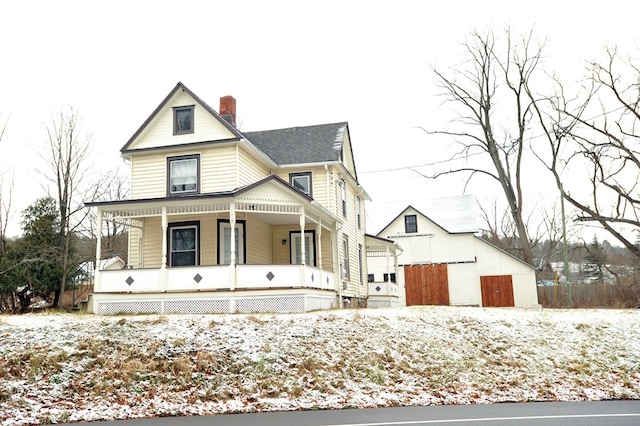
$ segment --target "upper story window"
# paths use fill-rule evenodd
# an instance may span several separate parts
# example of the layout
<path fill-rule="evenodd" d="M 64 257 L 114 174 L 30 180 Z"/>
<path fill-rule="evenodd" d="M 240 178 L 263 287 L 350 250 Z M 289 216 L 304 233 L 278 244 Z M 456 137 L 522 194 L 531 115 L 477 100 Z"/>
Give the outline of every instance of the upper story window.
<path fill-rule="evenodd" d="M 357 218 L 357 228 L 360 229 L 361 229 L 361 199 L 358 195 L 356 198 Z"/>
<path fill-rule="evenodd" d="M 172 157 L 168 158 L 168 195 L 173 196 L 199 192 L 199 155 L 191 155 L 189 156 Z"/>
<path fill-rule="evenodd" d="M 312 176 L 311 172 L 302 172 L 300 173 L 293 173 L 289 174 L 289 178 L 290 184 L 307 195 L 312 197 Z"/>
<path fill-rule="evenodd" d="M 173 111 L 174 116 L 173 123 L 173 131 L 174 135 L 193 133 L 194 131 L 194 106 L 173 107 Z"/>
<path fill-rule="evenodd" d="M 346 181 L 343 179 L 341 181 L 341 189 L 342 209 L 342 213 L 345 218 L 347 215 L 347 202 L 346 204 L 347 196 Z"/>
<path fill-rule="evenodd" d="M 417 231 L 417 219 L 416 215 L 406 215 L 405 217 L 404 215 L 405 225 L 405 232 L 408 233 L 416 233 Z"/>

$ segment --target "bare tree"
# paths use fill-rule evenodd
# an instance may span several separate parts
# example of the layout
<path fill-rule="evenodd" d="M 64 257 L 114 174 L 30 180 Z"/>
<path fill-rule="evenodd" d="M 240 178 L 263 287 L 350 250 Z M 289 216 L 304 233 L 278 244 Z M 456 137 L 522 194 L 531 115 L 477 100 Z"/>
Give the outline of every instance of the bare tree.
<path fill-rule="evenodd" d="M 0 259 L 7 248 L 5 246 L 7 234 L 7 229 L 11 211 L 11 204 L 13 188 L 13 178 L 9 185 L 8 193 L 4 193 L 4 176 L 6 172 L 0 169 Z M 0 144 L 4 138 L 5 133 L 8 123 L 8 117 L 4 122 L 4 124 L 0 124 Z"/>
<path fill-rule="evenodd" d="M 537 150 L 537 155 L 552 173 L 559 188 L 563 190 L 565 200 L 573 206 L 577 212 L 575 220 L 582 223 L 598 225 L 606 230 L 636 256 L 640 258 L 640 248 L 635 242 L 635 235 L 640 229 L 640 137 L 640 67 L 629 58 L 622 58 L 615 49 L 606 49 L 606 59 L 601 63 L 591 60 L 589 78 L 581 88 L 580 96 L 569 96 L 560 82 L 556 78 L 556 91 L 553 97 L 544 98 L 549 104 L 539 101 L 534 102 L 536 114 L 545 131 L 548 151 Z M 588 179 L 575 179 L 575 172 L 580 173 Z M 535 99 L 533 92 L 529 91 L 530 99 Z"/>
<path fill-rule="evenodd" d="M 73 235 L 88 213 L 83 204 L 84 200 L 94 198 L 89 192 L 96 190 L 89 185 L 83 188 L 82 184 L 89 181 L 90 166 L 87 161 L 89 156 L 91 144 L 91 138 L 82 132 L 78 113 L 73 107 L 61 108 L 58 117 L 52 117 L 51 123 L 46 126 L 48 138 L 48 148 L 44 157 L 51 169 L 45 174 L 45 178 L 55 186 L 57 203 L 60 214 L 60 226 L 58 240 L 60 256 L 59 260 L 62 273 L 60 285 L 54 299 L 54 306 L 60 307 L 62 298 L 69 275 L 75 268 L 72 259 L 73 252 L 72 247 Z"/>
<path fill-rule="evenodd" d="M 452 103 L 459 116 L 452 122 L 453 130 L 427 131 L 431 134 L 442 134 L 453 137 L 461 148 L 450 160 L 464 159 L 470 164 L 477 158 L 490 158 L 489 166 L 481 163 L 434 173 L 433 178 L 452 173 L 467 173 L 469 179 L 478 175 L 488 176 L 500 185 L 516 230 L 522 259 L 529 264 L 533 264 L 533 256 L 523 213 L 524 196 L 522 188 L 523 174 L 522 165 L 526 147 L 525 139 L 529 137 L 529 123 L 532 117 L 530 101 L 524 87 L 534 76 L 542 57 L 543 45 L 533 45 L 533 31 L 523 36 L 515 43 L 512 37 L 511 31 L 508 27 L 505 32 L 506 47 L 498 52 L 497 41 L 491 30 L 484 35 L 474 31 L 464 45 L 468 59 L 464 64 L 451 70 L 451 77 L 438 70 L 434 70 L 447 101 Z M 503 120 L 496 119 L 501 113 Z"/>

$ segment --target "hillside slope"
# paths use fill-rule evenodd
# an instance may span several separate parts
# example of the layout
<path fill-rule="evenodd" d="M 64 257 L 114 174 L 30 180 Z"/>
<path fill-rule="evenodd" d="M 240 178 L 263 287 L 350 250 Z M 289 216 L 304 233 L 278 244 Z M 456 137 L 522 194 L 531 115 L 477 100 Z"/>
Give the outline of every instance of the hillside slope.
<path fill-rule="evenodd" d="M 640 312 L 633 310 L 529 310 L 440 307 L 417 307 L 375 310 L 340 310 L 299 314 L 135 316 L 109 317 L 66 314 L 36 314 L 20 316 L 0 316 L 0 419 L 5 425 L 170 415 L 406 405 L 490 403 L 508 401 L 556 401 L 622 399 L 640 399 Z"/>

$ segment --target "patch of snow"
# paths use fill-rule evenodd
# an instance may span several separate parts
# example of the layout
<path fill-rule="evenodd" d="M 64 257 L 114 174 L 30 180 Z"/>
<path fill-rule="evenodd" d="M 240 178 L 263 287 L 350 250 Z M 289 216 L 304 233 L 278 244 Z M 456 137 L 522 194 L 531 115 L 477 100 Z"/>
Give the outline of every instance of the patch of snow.
<path fill-rule="evenodd" d="M 640 311 L 630 310 L 537 310 L 448 307 L 413 307 L 409 308 L 323 311 L 301 314 L 102 316 L 47 313 L 0 317 L 0 424 L 7 425 L 55 423 L 178 415 L 197 415 L 240 412 L 443 404 L 480 404 L 513 401 L 560 401 L 640 398 Z"/>

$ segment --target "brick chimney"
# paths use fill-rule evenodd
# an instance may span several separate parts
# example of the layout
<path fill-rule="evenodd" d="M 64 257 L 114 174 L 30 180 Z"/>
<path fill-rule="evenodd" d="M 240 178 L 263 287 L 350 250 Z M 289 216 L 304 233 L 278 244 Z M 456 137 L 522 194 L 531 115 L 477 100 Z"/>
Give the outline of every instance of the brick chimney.
<path fill-rule="evenodd" d="M 236 100 L 232 96 L 228 95 L 220 98 L 220 103 L 219 114 L 227 121 L 234 126 L 236 125 Z"/>

